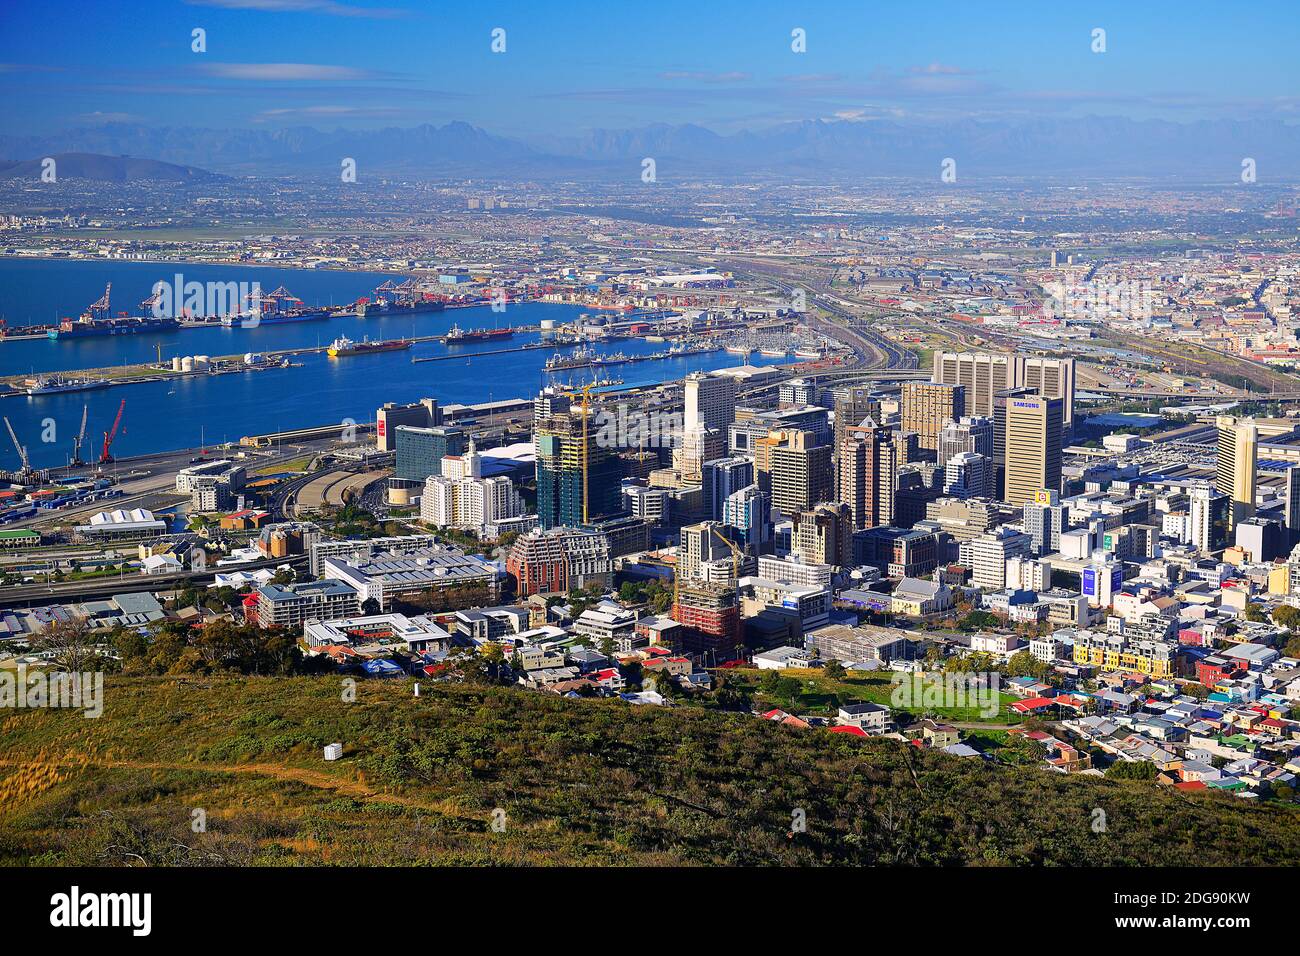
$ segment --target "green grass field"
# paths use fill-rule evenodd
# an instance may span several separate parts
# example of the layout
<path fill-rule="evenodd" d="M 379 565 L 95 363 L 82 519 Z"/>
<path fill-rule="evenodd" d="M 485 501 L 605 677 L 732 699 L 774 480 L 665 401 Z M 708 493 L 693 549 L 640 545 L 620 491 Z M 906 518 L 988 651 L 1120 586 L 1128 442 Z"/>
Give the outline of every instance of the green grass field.
<path fill-rule="evenodd" d="M 540 692 L 472 685 L 430 686 L 416 699 L 409 680 L 359 681 L 354 702 L 345 702 L 340 678 L 109 678 L 99 720 L 68 710 L 14 710 L 0 718 L 0 865 L 389 864 L 661 865 L 666 864 L 1143 865 L 1300 864 L 1300 807 L 1177 791 L 1147 782 L 1068 777 L 1037 769 L 990 766 L 896 743 L 785 727 L 744 714 L 696 708 L 635 707 L 612 699 L 571 701 Z M 1110 826 L 1099 835 L 1090 826 L 1094 807 L 1105 807 Z M 325 763 L 320 748 L 341 741 L 344 759 Z M 807 832 L 790 832 L 795 810 L 806 814 Z"/>

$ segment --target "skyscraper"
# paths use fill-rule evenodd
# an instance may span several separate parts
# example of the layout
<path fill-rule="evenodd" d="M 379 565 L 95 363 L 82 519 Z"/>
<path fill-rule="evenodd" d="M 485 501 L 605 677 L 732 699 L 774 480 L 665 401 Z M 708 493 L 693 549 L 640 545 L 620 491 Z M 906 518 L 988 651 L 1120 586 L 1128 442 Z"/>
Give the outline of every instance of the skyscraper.
<path fill-rule="evenodd" d="M 684 398 L 685 404 L 684 429 L 688 431 L 699 426 L 719 430 L 726 436 L 728 426 L 735 421 L 737 381 L 733 376 L 694 372 L 684 379 Z"/>
<path fill-rule="evenodd" d="M 794 552 L 807 563 L 814 564 L 827 564 L 839 566 L 851 566 L 853 557 L 853 516 L 847 503 L 820 503 L 814 508 L 802 511 L 796 517 L 793 538 Z"/>
<path fill-rule="evenodd" d="M 703 467 L 703 487 L 710 516 L 715 520 L 724 520 L 722 513 L 728 498 L 737 491 L 754 483 L 755 479 L 754 463 L 751 458 L 742 456 L 733 456 L 707 461 Z"/>
<path fill-rule="evenodd" d="M 1220 416 L 1215 419 L 1218 433 L 1217 453 L 1216 488 L 1231 499 L 1231 521 L 1233 526 L 1240 520 L 1253 516 L 1255 510 L 1258 445 L 1258 430 L 1253 418 L 1240 419 L 1230 416 Z"/>
<path fill-rule="evenodd" d="M 880 400 L 872 395 L 872 388 L 868 386 L 851 386 L 838 387 L 834 392 L 834 411 L 835 415 L 833 441 L 838 455 L 838 450 L 842 445 L 845 431 L 848 427 L 861 425 L 864 420 L 869 418 L 874 422 L 881 420 Z"/>
<path fill-rule="evenodd" d="M 1021 395 L 1008 398 L 1006 405 L 1006 429 L 1005 500 L 1014 506 L 1020 506 L 1035 499 L 1037 493 L 1044 490 L 1060 492 L 1062 459 L 1063 401 L 1038 395 Z"/>
<path fill-rule="evenodd" d="M 964 452 L 979 454 L 987 458 L 991 465 L 994 459 L 994 422 L 991 417 L 979 416 L 963 416 L 958 420 L 947 423 L 940 431 L 938 440 L 937 459 L 939 465 L 944 466 L 954 455 Z"/>
<path fill-rule="evenodd" d="M 1300 466 L 1291 466 L 1286 473 L 1284 522 L 1293 539 L 1300 533 Z"/>
<path fill-rule="evenodd" d="M 993 463 L 989 457 L 973 452 L 960 452 L 948 459 L 945 468 L 943 490 L 945 496 L 962 499 L 977 497 L 982 498 L 992 497 L 994 493 Z"/>
<path fill-rule="evenodd" d="M 727 497 L 722 510 L 721 521 L 734 530 L 732 538 L 743 543 L 746 551 L 755 556 L 768 553 L 772 550 L 773 530 L 771 519 L 771 506 L 768 498 L 756 483 L 737 490 Z"/>
<path fill-rule="evenodd" d="M 1060 503 L 1058 491 L 1045 489 L 1037 493 L 1033 500 L 1024 504 L 1023 521 L 1025 531 L 1033 540 L 1035 554 L 1040 556 L 1060 551 L 1060 536 L 1063 531 L 1068 530 L 1068 509 Z"/>
<path fill-rule="evenodd" d="M 1059 398 L 1063 404 L 1063 423 L 1067 431 L 1072 428 L 1075 384 L 1075 359 L 985 352 L 935 352 L 932 374 L 932 382 L 964 385 L 966 389 L 965 415 L 993 415 L 995 394 L 1009 388 L 1030 387 L 1050 398 Z"/>
<path fill-rule="evenodd" d="M 579 527 L 590 521 L 619 514 L 622 510 L 621 465 L 613 449 L 601 446 L 591 428 L 584 434 L 582 413 L 579 408 L 539 420 L 535 427 L 534 438 L 536 461 L 538 523 L 544 530 L 559 526 Z"/>
<path fill-rule="evenodd" d="M 965 413 L 965 385 L 930 382 L 906 382 L 902 389 L 902 429 L 917 434 L 918 447 L 933 450 L 937 450 L 939 434 L 945 423 L 962 417 Z"/>
<path fill-rule="evenodd" d="M 898 460 L 893 430 L 869 424 L 848 427 L 838 454 L 839 499 L 849 505 L 855 530 L 861 530 L 892 523 L 894 515 L 894 495 L 897 488 Z"/>
<path fill-rule="evenodd" d="M 800 430 L 775 432 L 757 444 L 756 459 L 759 469 L 760 487 L 770 488 L 772 506 L 783 515 L 791 516 L 819 502 L 829 500 L 832 492 L 832 450 L 830 445 L 816 445 L 817 437 L 814 433 Z"/>

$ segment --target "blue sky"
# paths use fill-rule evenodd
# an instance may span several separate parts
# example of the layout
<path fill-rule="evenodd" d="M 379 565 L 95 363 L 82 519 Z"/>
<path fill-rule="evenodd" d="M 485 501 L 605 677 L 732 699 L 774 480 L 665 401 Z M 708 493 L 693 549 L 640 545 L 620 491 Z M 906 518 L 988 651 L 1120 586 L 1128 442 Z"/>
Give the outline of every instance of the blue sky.
<path fill-rule="evenodd" d="M 723 131 L 801 119 L 934 121 L 963 117 L 1018 119 L 1089 114 L 1191 120 L 1230 117 L 1296 118 L 1300 99 L 1300 7 L 1288 2 L 1221 3 L 1151 0 L 1105 3 L 903 0 L 812 3 L 588 0 L 460 3 L 402 0 L 0 0 L 0 133 L 37 133 L 116 120 L 170 126 L 274 128 L 301 125 L 362 128 L 464 120 L 498 133 L 527 137 L 690 121 Z M 207 53 L 191 52 L 191 30 L 206 29 Z M 806 30 L 807 53 L 791 52 L 791 30 Z M 506 30 L 506 52 L 491 52 L 491 30 Z M 1106 53 L 1092 53 L 1092 30 L 1106 30 Z"/>

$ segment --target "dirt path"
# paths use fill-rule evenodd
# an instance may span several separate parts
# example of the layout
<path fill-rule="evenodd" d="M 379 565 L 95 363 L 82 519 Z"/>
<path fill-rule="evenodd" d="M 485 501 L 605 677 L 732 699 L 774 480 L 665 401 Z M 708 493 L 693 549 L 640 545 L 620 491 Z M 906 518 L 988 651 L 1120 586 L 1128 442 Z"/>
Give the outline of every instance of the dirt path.
<path fill-rule="evenodd" d="M 182 763 L 132 760 L 107 760 L 98 758 L 85 761 L 70 760 L 44 761 L 62 767 L 99 767 L 111 769 L 166 770 L 173 771 L 199 771 L 217 773 L 240 773 L 271 777 L 276 779 L 295 782 L 317 789 L 327 790 L 361 800 L 397 804 L 446 815 L 462 816 L 444 803 L 433 803 L 379 791 L 357 781 L 342 779 L 334 775 L 305 768 L 263 763 L 231 764 Z M 0 757 L 0 766 L 19 766 L 33 762 Z"/>

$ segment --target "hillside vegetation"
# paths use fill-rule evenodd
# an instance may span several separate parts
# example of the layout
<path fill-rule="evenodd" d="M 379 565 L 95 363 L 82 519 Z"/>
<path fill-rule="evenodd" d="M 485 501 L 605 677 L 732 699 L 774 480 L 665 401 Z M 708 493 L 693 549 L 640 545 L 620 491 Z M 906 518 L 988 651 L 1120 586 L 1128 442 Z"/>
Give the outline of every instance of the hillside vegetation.
<path fill-rule="evenodd" d="M 562 699 L 537 692 L 470 685 L 428 686 L 417 699 L 408 680 L 358 682 L 355 702 L 345 702 L 340 678 L 160 678 L 115 676 L 106 681 L 103 717 L 89 720 L 76 711 L 13 710 L 0 717 L 0 857 L 5 864 L 770 864 L 1183 865 L 1300 863 L 1300 810 L 1287 805 L 1256 806 L 1232 797 L 1176 791 L 1145 782 L 1068 778 L 1037 769 L 992 767 L 887 741 L 787 728 L 748 716 L 693 708 L 634 707 L 618 701 Z M 338 740 L 346 748 L 342 761 L 323 762 L 320 748 Z M 806 820 L 806 833 L 793 824 L 798 809 Z"/>

